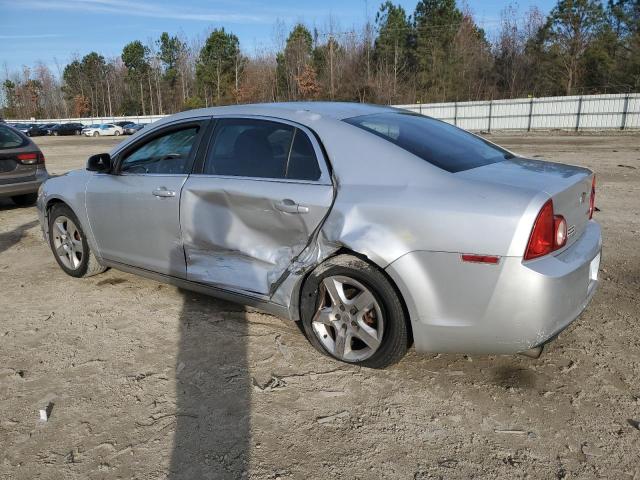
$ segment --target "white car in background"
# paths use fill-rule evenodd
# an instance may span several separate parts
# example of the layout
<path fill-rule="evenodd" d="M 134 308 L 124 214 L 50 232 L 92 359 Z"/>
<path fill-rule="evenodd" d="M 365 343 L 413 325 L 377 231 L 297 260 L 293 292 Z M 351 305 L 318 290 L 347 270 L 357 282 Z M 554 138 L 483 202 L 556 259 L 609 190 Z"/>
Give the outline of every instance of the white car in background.
<path fill-rule="evenodd" d="M 122 127 L 112 124 L 96 124 L 83 128 L 82 134 L 88 136 L 118 136 L 123 134 L 123 131 Z"/>

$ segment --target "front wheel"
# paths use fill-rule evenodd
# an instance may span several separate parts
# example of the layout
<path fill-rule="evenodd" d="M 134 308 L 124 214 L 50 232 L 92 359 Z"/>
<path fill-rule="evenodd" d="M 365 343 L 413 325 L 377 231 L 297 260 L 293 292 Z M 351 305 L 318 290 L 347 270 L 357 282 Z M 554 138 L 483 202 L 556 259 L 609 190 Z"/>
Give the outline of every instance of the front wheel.
<path fill-rule="evenodd" d="M 402 301 L 393 286 L 383 273 L 374 266 L 361 259 L 348 255 L 340 255 L 326 261 L 314 270 L 306 280 L 301 292 L 301 319 L 304 332 L 312 345 L 321 352 L 344 362 L 372 368 L 383 368 L 397 362 L 406 354 L 409 344 L 409 333 Z"/>
<path fill-rule="evenodd" d="M 93 136 L 96 137 L 100 134 L 97 132 L 93 132 Z"/>
<path fill-rule="evenodd" d="M 114 136 L 119 136 L 120 134 L 120 132 L 116 130 L 114 134 Z"/>
<path fill-rule="evenodd" d="M 73 211 L 66 204 L 55 204 L 52 209 L 49 216 L 49 236 L 50 246 L 57 262 L 64 272 L 73 277 L 88 277 L 102 272 L 107 269 L 99 264 L 89 246 L 79 221 Z"/>

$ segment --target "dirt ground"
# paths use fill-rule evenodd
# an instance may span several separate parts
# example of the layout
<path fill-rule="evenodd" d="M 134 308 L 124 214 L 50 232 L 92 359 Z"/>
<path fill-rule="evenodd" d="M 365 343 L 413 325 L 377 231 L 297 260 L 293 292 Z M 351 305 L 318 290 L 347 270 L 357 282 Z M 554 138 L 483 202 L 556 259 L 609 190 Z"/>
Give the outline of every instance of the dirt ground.
<path fill-rule="evenodd" d="M 492 478 L 591 478 L 640 479 L 640 301 L 640 135 L 578 136 L 550 134 L 534 135 L 491 135 L 491 139 L 521 154 L 588 166 L 598 174 L 597 219 L 603 224 L 604 248 L 600 288 L 588 310 L 536 360 L 511 356 L 418 355 L 412 351 L 400 364 L 383 371 L 355 368 L 331 360 L 313 351 L 295 325 L 265 314 L 113 270 L 82 281 L 64 275 L 42 239 L 34 208 L 18 208 L 0 200 L 0 479 L 256 479 L 359 478 L 363 479 Z M 36 137 L 52 174 L 83 166 L 88 155 L 110 149 L 115 139 Z M 38 410 L 53 403 L 49 422 L 38 422 Z"/>

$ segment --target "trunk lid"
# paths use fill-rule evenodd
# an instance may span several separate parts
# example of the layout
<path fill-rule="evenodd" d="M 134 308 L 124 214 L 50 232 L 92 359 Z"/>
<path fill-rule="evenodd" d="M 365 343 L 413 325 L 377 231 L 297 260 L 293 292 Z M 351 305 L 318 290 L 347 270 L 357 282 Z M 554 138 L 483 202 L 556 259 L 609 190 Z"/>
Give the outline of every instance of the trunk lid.
<path fill-rule="evenodd" d="M 507 185 L 525 189 L 535 192 L 545 192 L 552 198 L 554 207 L 554 214 L 563 216 L 567 223 L 568 232 L 567 245 L 571 244 L 583 233 L 589 219 L 589 204 L 593 174 L 590 170 L 580 167 L 543 161 L 520 158 L 516 158 L 457 173 L 455 175 L 477 181 Z"/>
<path fill-rule="evenodd" d="M 24 181 L 29 181 L 34 180 L 37 170 L 37 164 L 26 165 L 18 160 L 18 154 L 26 152 L 21 148 L 20 150 L 12 151 L 9 152 L 0 150 L 0 185 Z"/>

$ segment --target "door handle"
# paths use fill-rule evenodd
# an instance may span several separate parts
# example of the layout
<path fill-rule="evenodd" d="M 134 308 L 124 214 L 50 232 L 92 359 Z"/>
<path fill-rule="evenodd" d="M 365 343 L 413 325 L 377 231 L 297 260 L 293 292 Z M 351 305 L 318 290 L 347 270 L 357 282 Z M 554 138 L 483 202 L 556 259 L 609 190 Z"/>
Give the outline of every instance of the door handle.
<path fill-rule="evenodd" d="M 285 213 L 298 214 L 309 213 L 309 207 L 305 206 L 299 204 L 290 199 L 285 199 L 281 201 L 275 203 L 275 208 Z"/>
<path fill-rule="evenodd" d="M 166 187 L 159 187 L 152 191 L 153 196 L 164 198 L 175 197 L 175 191 L 167 190 Z"/>

